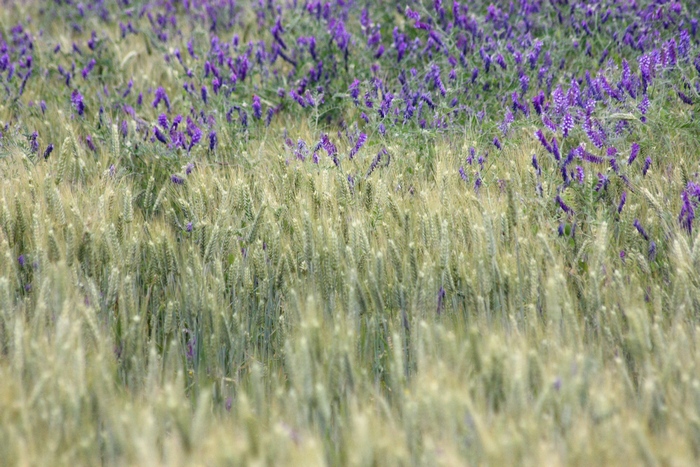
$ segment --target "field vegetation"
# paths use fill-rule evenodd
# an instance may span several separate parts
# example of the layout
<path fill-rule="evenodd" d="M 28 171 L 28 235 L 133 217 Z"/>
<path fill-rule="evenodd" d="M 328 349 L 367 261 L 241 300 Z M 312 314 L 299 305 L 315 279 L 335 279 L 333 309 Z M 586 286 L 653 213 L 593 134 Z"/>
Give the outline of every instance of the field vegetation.
<path fill-rule="evenodd" d="M 0 1 L 0 465 L 203 465 L 697 465 L 700 461 L 700 232 L 693 220 L 700 201 L 700 41 L 697 2 L 521 0 L 517 2 L 217 0 Z"/>

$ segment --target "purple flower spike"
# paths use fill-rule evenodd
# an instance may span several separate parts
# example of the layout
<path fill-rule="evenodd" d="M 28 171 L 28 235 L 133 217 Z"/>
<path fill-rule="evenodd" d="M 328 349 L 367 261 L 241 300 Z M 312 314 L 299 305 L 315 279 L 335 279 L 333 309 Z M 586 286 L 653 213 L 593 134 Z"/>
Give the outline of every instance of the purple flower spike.
<path fill-rule="evenodd" d="M 641 224 L 639 220 L 640 219 L 635 219 L 633 223 L 633 225 L 637 231 L 641 234 L 644 239 L 648 241 L 649 237 L 647 233 Z"/>
<path fill-rule="evenodd" d="M 169 123 L 166 114 L 160 114 L 158 118 L 158 124 L 165 130 L 167 130 L 169 127 Z"/>
<path fill-rule="evenodd" d="M 547 152 L 552 153 L 552 148 L 543 133 L 542 130 L 538 129 L 535 133 L 535 135 L 543 146 L 547 151 Z"/>
<path fill-rule="evenodd" d="M 96 64 L 96 60 L 95 59 L 91 59 L 84 69 L 82 71 L 82 75 L 83 79 L 87 79 L 87 77 L 89 74 L 94 68 Z"/>
<path fill-rule="evenodd" d="M 262 111 L 261 104 L 259 96 L 255 95 L 253 97 L 252 110 L 253 108 L 253 117 L 257 120 L 259 120 L 262 116 Z"/>
<path fill-rule="evenodd" d="M 161 101 L 165 102 L 168 111 L 170 111 L 170 102 L 166 92 L 165 91 L 163 87 L 158 87 L 155 92 L 155 98 L 152 104 L 153 108 L 157 108 L 159 104 Z"/>
<path fill-rule="evenodd" d="M 463 166 L 460 166 L 459 171 L 459 173 L 461 177 L 464 181 L 468 183 L 469 182 L 469 178 L 465 171 Z"/>
<path fill-rule="evenodd" d="M 438 297 L 437 310 L 436 314 L 439 316 L 443 310 L 444 306 L 445 296 L 446 298 L 446 292 L 444 288 L 442 287 L 441 286 L 438 292 Z"/>
<path fill-rule="evenodd" d="M 97 149 L 95 145 L 91 136 L 92 135 L 87 135 L 86 138 L 86 142 L 88 147 L 91 151 L 96 152 Z"/>
<path fill-rule="evenodd" d="M 626 192 L 623 192 L 617 209 L 618 214 L 620 214 L 626 202 L 627 194 Z"/>
<path fill-rule="evenodd" d="M 167 144 L 167 140 L 165 136 L 157 126 L 154 126 L 154 134 L 157 140 L 164 144 Z"/>
<path fill-rule="evenodd" d="M 29 136 L 30 148 L 31 146 L 32 153 L 34 153 L 38 152 L 39 147 L 38 138 L 38 133 L 39 132 L 35 131 Z"/>
<path fill-rule="evenodd" d="M 640 148 L 639 144 L 635 143 L 633 143 L 631 147 L 630 155 L 628 159 L 628 165 L 629 165 L 635 160 L 638 155 Z"/>
<path fill-rule="evenodd" d="M 687 96 L 687 95 L 680 91 L 677 92 L 677 93 L 682 102 L 689 105 L 693 105 L 693 101 L 691 97 Z"/>
<path fill-rule="evenodd" d="M 501 150 L 502 148 L 502 146 L 498 138 L 499 137 L 494 137 L 493 142 L 494 146 L 498 149 Z"/>
<path fill-rule="evenodd" d="M 574 210 L 566 204 L 560 196 L 561 195 L 557 195 L 555 199 L 556 202 L 563 211 L 567 214 L 573 215 L 574 214 Z"/>
<path fill-rule="evenodd" d="M 608 188 L 607 187 L 609 183 L 609 178 L 605 175 L 599 172 L 597 175 L 599 180 L 594 189 L 597 193 Z"/>
<path fill-rule="evenodd" d="M 78 113 L 78 115 L 82 116 L 85 110 L 85 106 L 83 101 L 83 97 L 77 89 L 72 92 L 71 97 L 71 102 L 75 109 Z"/>
<path fill-rule="evenodd" d="M 47 159 L 54 149 L 54 145 L 53 144 L 49 144 L 45 150 L 43 156 L 44 159 Z"/>
<path fill-rule="evenodd" d="M 180 185 L 184 184 L 184 180 L 185 181 L 183 177 L 177 174 L 173 174 L 170 178 L 172 183 L 179 185 Z"/>
<path fill-rule="evenodd" d="M 356 143 L 350 152 L 349 157 L 348 155 L 349 160 L 354 158 L 365 143 L 367 139 L 367 135 L 364 133 L 360 133 Z"/>
<path fill-rule="evenodd" d="M 532 164 L 538 176 L 541 175 L 541 168 L 539 165 L 536 155 L 533 154 L 532 159 Z"/>
<path fill-rule="evenodd" d="M 572 116 L 567 112 L 564 116 L 562 122 L 561 126 L 563 134 L 564 137 L 568 137 L 568 136 L 570 132 L 574 127 L 574 121 Z"/>
<path fill-rule="evenodd" d="M 212 152 L 215 149 L 218 143 L 218 139 L 216 131 L 212 131 L 209 135 L 209 148 Z"/>
<path fill-rule="evenodd" d="M 657 246 L 655 242 L 651 241 L 649 245 L 648 255 L 649 261 L 653 262 L 656 258 L 657 250 Z"/>

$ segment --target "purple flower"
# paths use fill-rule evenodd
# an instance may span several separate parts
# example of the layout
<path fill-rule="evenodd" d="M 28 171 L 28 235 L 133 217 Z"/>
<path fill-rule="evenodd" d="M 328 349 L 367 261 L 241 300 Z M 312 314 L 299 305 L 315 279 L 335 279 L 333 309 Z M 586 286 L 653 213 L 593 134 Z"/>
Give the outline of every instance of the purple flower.
<path fill-rule="evenodd" d="M 684 104 L 692 105 L 693 103 L 693 99 L 682 92 L 681 91 L 677 91 L 677 93 L 682 102 L 686 103 Z"/>
<path fill-rule="evenodd" d="M 414 11 L 411 10 L 410 7 L 407 6 L 405 12 L 406 16 L 410 19 L 414 20 L 415 21 L 419 21 L 420 17 L 420 15 L 418 12 Z"/>
<path fill-rule="evenodd" d="M 195 166 L 195 164 L 191 162 L 190 162 L 186 165 L 185 169 L 185 173 L 186 175 L 190 175 L 193 170 Z"/>
<path fill-rule="evenodd" d="M 195 53 L 194 50 L 193 40 L 191 38 L 187 43 L 187 49 L 191 57 L 196 59 L 198 58 Z"/>
<path fill-rule="evenodd" d="M 580 166 L 576 166 L 575 169 L 575 178 L 578 182 L 579 184 L 583 184 L 585 179 L 585 174 L 584 169 Z"/>
<path fill-rule="evenodd" d="M 158 123 L 164 130 L 168 130 L 169 126 L 168 118 L 167 117 L 165 113 L 159 115 L 158 119 Z"/>
<path fill-rule="evenodd" d="M 555 132 L 557 131 L 557 126 L 547 115 L 543 115 L 542 117 L 542 121 L 543 123 L 550 131 Z"/>
<path fill-rule="evenodd" d="M 252 110 L 253 108 L 253 116 L 254 118 L 259 120 L 262 116 L 261 104 L 259 96 L 255 95 L 253 97 Z"/>
<path fill-rule="evenodd" d="M 542 113 L 544 102 L 545 97 L 543 91 L 540 91 L 540 93 L 532 98 L 532 102 L 536 112 L 539 115 L 543 114 Z"/>
<path fill-rule="evenodd" d="M 619 174 L 619 170 L 620 172 L 619 166 L 617 162 L 617 159 L 613 157 L 609 161 L 611 167 L 616 174 Z"/>
<path fill-rule="evenodd" d="M 597 192 L 607 189 L 607 187 L 609 183 L 609 178 L 605 175 L 599 172 L 597 175 L 598 177 L 598 183 L 597 183 L 595 188 L 593 189 Z"/>
<path fill-rule="evenodd" d="M 188 222 L 186 225 L 186 229 L 185 229 L 188 233 L 192 232 L 193 228 L 193 224 L 192 222 Z"/>
<path fill-rule="evenodd" d="M 570 131 L 574 128 L 574 122 L 573 118 L 570 113 L 567 112 L 564 116 L 562 122 L 561 126 L 564 138 L 568 136 Z"/>
<path fill-rule="evenodd" d="M 360 95 L 360 80 L 356 78 L 352 83 L 348 89 L 350 93 L 350 97 L 355 101 L 355 104 L 358 104 L 357 99 Z"/>
<path fill-rule="evenodd" d="M 202 86 L 201 89 L 201 96 L 203 101 L 205 105 L 207 104 L 208 96 L 207 86 Z"/>
<path fill-rule="evenodd" d="M 378 166 L 382 159 L 386 154 L 387 158 L 389 156 L 388 152 L 385 147 L 377 153 L 370 166 L 366 175 L 368 178 L 371 174 Z M 389 161 L 387 159 L 387 165 Z"/>
<path fill-rule="evenodd" d="M 201 141 L 202 137 L 202 131 L 194 122 L 189 116 L 187 119 L 187 132 L 191 139 L 188 148 L 189 152 L 193 146 Z"/>
<path fill-rule="evenodd" d="M 32 153 L 36 153 L 37 152 L 39 148 L 38 137 L 38 133 L 39 132 L 35 131 L 29 136 L 30 148 L 31 146 Z"/>
<path fill-rule="evenodd" d="M 584 149 L 583 146 L 579 146 L 576 150 L 579 158 L 586 161 L 591 163 L 600 164 L 604 162 L 604 159 L 589 152 Z"/>
<path fill-rule="evenodd" d="M 18 262 L 20 266 L 20 267 L 24 267 L 26 262 L 25 257 L 23 254 L 18 257 Z"/>
<path fill-rule="evenodd" d="M 627 195 L 626 191 L 622 193 L 620 201 L 618 206 L 617 209 L 618 214 L 620 214 L 626 202 Z"/>
<path fill-rule="evenodd" d="M 644 239 L 648 241 L 649 237 L 647 233 L 641 224 L 639 220 L 640 219 L 635 219 L 633 223 L 633 225 L 637 231 L 641 234 Z"/>
<path fill-rule="evenodd" d="M 573 215 L 574 214 L 574 210 L 566 204 L 560 196 L 561 195 L 557 195 L 555 199 L 556 202 L 561 209 L 567 214 Z"/>
<path fill-rule="evenodd" d="M 167 140 L 165 136 L 157 126 L 153 126 L 154 132 L 154 134 L 157 140 L 164 144 L 167 144 Z"/>
<path fill-rule="evenodd" d="M 303 108 L 307 107 L 306 106 L 306 102 L 303 98 L 303 97 L 298 94 L 295 90 L 290 90 L 289 95 Z"/>
<path fill-rule="evenodd" d="M 50 143 L 45 150 L 43 156 L 44 159 L 47 159 L 54 149 L 54 145 L 51 143 Z"/>
<path fill-rule="evenodd" d="M 356 142 L 353 148 L 352 148 L 348 157 L 351 161 L 354 157 L 364 145 L 367 139 L 367 135 L 364 133 L 360 133 Z"/>
<path fill-rule="evenodd" d="M 522 73 L 521 72 L 519 79 L 519 81 L 521 89 L 521 96 L 525 96 L 523 95 L 528 92 L 529 86 L 529 78 L 526 74 Z"/>
<path fill-rule="evenodd" d="M 180 185 L 184 184 L 184 180 L 185 181 L 183 177 L 177 174 L 172 174 L 170 178 L 171 182 L 175 184 Z"/>
<path fill-rule="evenodd" d="M 71 97 L 71 102 L 75 109 L 78 113 L 78 115 L 82 116 L 85 110 L 85 106 L 83 101 L 83 97 L 77 89 L 72 92 Z"/>
<path fill-rule="evenodd" d="M 535 135 L 543 146 L 547 151 L 547 152 L 552 153 L 552 148 L 543 133 L 542 130 L 538 129 L 535 133 Z"/>
<path fill-rule="evenodd" d="M 639 103 L 638 108 L 640 112 L 642 115 L 646 115 L 648 111 L 650 104 L 648 97 L 645 93 L 644 96 L 641 102 Z"/>
<path fill-rule="evenodd" d="M 630 165 L 636 158 L 639 152 L 640 148 L 639 144 L 635 142 L 631 146 L 630 157 L 629 155 L 628 161 L 628 165 Z"/>
<path fill-rule="evenodd" d="M 123 138 L 126 138 L 128 135 L 128 125 L 126 121 L 127 120 L 122 120 L 120 126 L 120 131 Z"/>
<path fill-rule="evenodd" d="M 501 144 L 498 138 L 499 137 L 494 137 L 493 142 L 494 145 L 497 149 L 501 150 L 502 148 Z"/>
<path fill-rule="evenodd" d="M 216 131 L 212 131 L 209 135 L 209 147 L 211 151 L 213 151 L 217 145 L 218 141 L 218 139 Z"/>
<path fill-rule="evenodd" d="M 679 222 L 682 228 L 688 232 L 688 233 L 692 233 L 692 225 L 695 215 L 695 208 L 687 192 L 684 191 L 682 194 L 682 198 L 683 202 L 679 216 Z"/>
<path fill-rule="evenodd" d="M 642 171 L 644 176 L 646 175 L 648 171 L 651 166 L 652 162 L 651 158 L 648 156 L 645 160 Z"/>
<path fill-rule="evenodd" d="M 538 176 L 541 175 L 541 168 L 538 163 L 538 161 L 536 155 L 533 154 L 532 159 L 532 164 Z"/>
<path fill-rule="evenodd" d="M 567 110 L 568 106 L 567 100 L 565 95 L 561 87 L 562 86 L 558 86 L 553 93 L 552 97 L 555 105 L 555 111 L 558 115 L 562 115 Z"/>
<path fill-rule="evenodd" d="M 170 110 L 170 102 L 166 92 L 165 91 L 163 87 L 158 87 L 155 92 L 155 98 L 152 104 L 152 108 L 157 108 L 160 102 L 164 101 L 169 112 Z"/>
<path fill-rule="evenodd" d="M 275 114 L 275 109 L 274 109 L 270 107 L 270 108 L 267 109 L 265 122 L 265 126 L 268 127 L 271 123 L 271 121 L 273 117 Z"/>
<path fill-rule="evenodd" d="M 657 246 L 655 241 L 651 241 L 649 245 L 648 254 L 649 261 L 653 262 L 656 258 L 657 250 Z"/>
<path fill-rule="evenodd" d="M 469 182 L 469 178 L 465 171 L 463 166 L 460 166 L 459 171 L 459 173 L 461 177 L 464 181 L 468 183 Z"/>
<path fill-rule="evenodd" d="M 336 166 L 339 166 L 339 161 L 337 157 L 337 149 L 335 145 L 331 142 L 327 134 L 323 134 L 321 138 L 320 145 L 327 152 L 328 156 L 332 158 Z"/>
<path fill-rule="evenodd" d="M 552 149 L 552 153 L 557 161 L 559 161 L 561 157 L 556 137 L 554 137 L 553 136 L 551 145 Z"/>
<path fill-rule="evenodd" d="M 96 64 L 96 60 L 92 58 L 86 66 L 82 71 L 82 75 L 83 79 L 87 79 L 87 77 L 89 74 L 94 68 Z"/>
<path fill-rule="evenodd" d="M 170 127 L 170 131 L 171 133 L 175 131 L 178 127 L 181 122 L 182 122 L 182 117 L 181 115 L 177 115 L 173 120 L 172 126 Z"/>
<path fill-rule="evenodd" d="M 95 145 L 91 136 L 92 135 L 87 135 L 86 138 L 86 142 L 88 147 L 91 151 L 96 152 L 97 149 Z"/>
<path fill-rule="evenodd" d="M 443 311 L 446 294 L 445 288 L 441 286 L 438 292 L 437 312 L 436 312 L 439 317 L 442 311 Z"/>

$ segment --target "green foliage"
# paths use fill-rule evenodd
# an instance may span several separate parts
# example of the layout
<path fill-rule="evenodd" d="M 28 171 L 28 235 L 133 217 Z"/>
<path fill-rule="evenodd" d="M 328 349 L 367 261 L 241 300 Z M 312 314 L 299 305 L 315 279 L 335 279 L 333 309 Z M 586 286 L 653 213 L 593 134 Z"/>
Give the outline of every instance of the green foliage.
<path fill-rule="evenodd" d="M 700 365 L 697 324 L 700 311 L 700 236 L 688 235 L 677 223 L 681 191 L 698 166 L 698 129 L 688 111 L 655 95 L 653 104 L 669 108 L 651 115 L 647 125 L 631 124 L 645 154 L 659 154 L 652 178 L 632 172 L 629 187 L 616 179 L 600 194 L 587 162 L 584 188 L 569 189 L 562 197 L 578 214 L 575 223 L 554 204 L 556 170 L 538 178 L 530 165 L 533 152 L 545 156 L 528 129 L 518 128 L 498 154 L 492 148 L 493 123 L 477 126 L 473 115 L 457 123 L 459 138 L 413 128 L 371 135 L 363 152 L 337 166 L 322 152 L 319 163 L 297 161 L 287 136 L 311 141 L 353 111 L 342 95 L 325 96 L 326 104 L 246 130 L 236 121 L 220 129 L 217 149 L 174 150 L 121 136 L 116 110 L 108 108 L 94 119 L 64 116 L 69 95 L 54 96 L 45 115 L 13 96 L 0 105 L 0 119 L 34 127 L 58 144 L 49 159 L 37 156 L 19 131 L 3 137 L 0 157 L 0 465 L 545 465 L 697 464 L 700 455 Z M 98 91 L 106 81 L 124 84 L 131 73 L 144 83 L 162 83 L 174 91 L 173 69 L 160 70 L 152 57 L 169 53 L 151 32 L 118 41 L 116 29 L 97 45 L 98 59 L 86 106 L 99 109 Z M 478 192 L 457 172 L 471 146 L 492 151 L 481 174 L 485 182 Z M 325 63 L 348 79 L 369 72 L 370 58 L 347 64 L 331 43 L 318 45 Z M 307 34 L 316 23 L 303 15 L 288 18 L 290 32 Z M 658 245 L 655 257 L 631 222 L 638 218 Z M 0 11 L 1 25 L 25 10 L 20 1 Z M 375 153 L 385 146 L 393 158 L 367 173 Z M 377 19 L 388 38 L 393 11 L 389 7 Z M 616 206 L 624 189 L 636 195 L 619 214 Z M 201 54 L 209 36 L 196 27 L 193 34 Z M 51 56 L 37 52 L 36 60 L 55 75 Z M 489 77 L 490 85 L 511 91 L 519 85 Z M 62 29 L 41 16 L 47 37 Z M 28 85 L 24 99 L 30 100 L 41 91 Z M 268 32 L 244 31 L 242 42 Z M 99 143 L 93 152 L 85 143 L 88 133 Z M 271 87 L 258 90 L 263 100 L 276 92 Z M 586 60 L 570 49 L 573 66 Z M 594 36 L 593 48 L 606 46 Z"/>

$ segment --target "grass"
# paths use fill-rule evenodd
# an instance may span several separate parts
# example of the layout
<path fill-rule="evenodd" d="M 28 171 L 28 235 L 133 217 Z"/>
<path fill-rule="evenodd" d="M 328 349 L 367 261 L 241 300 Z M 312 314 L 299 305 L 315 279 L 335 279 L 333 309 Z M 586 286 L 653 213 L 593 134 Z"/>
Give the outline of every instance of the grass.
<path fill-rule="evenodd" d="M 473 115 L 449 131 L 391 128 L 383 135 L 368 123 L 369 143 L 354 160 L 343 159 L 341 170 L 321 151 L 319 164 L 295 159 L 296 140 L 316 141 L 325 130 L 345 153 L 354 141 L 335 132 L 335 114 L 358 120 L 358 111 L 338 97 L 301 115 L 287 108 L 268 127 L 255 123 L 245 132 L 238 123 L 219 127 L 217 149 L 199 145 L 188 154 L 145 142 L 136 131 L 142 119 L 151 127 L 159 112 L 147 108 L 154 96 L 146 94 L 139 118 L 129 119 L 129 138 L 120 136 L 118 112 L 107 105 L 101 118 L 97 83 L 89 84 L 85 118 L 72 112 L 68 88 L 52 93 L 44 89 L 61 80 L 52 57 L 51 46 L 41 45 L 33 55 L 50 77 L 29 84 L 25 96 L 0 103 L 0 120 L 16 126 L 2 140 L 0 166 L 0 465 L 694 465 L 700 456 L 700 355 L 698 344 L 700 297 L 700 237 L 679 226 L 680 194 L 697 171 L 699 148 L 693 107 L 683 106 L 658 83 L 646 124 L 633 120 L 633 135 L 619 142 L 640 141 L 642 159 L 651 154 L 655 161 L 646 177 L 637 166 L 629 168 L 630 187 L 613 177 L 607 190 L 595 192 L 597 166 L 581 161 L 588 177 L 582 186 L 561 193 L 577 217 L 565 217 L 553 201 L 561 175 L 536 138 L 532 121 L 517 121 L 499 152 L 491 144 L 494 120 L 480 126 Z M 144 33 L 121 40 L 111 24 L 98 67 L 100 79 L 122 89 L 133 74 L 140 89 L 164 85 L 175 108 L 191 105 L 177 90 L 185 73 L 162 65 L 147 50 L 164 46 Z M 68 47 L 90 35 L 59 36 L 60 27 L 28 6 L 14 5 L 0 15 L 4 33 L 30 10 L 47 35 Z M 479 174 L 485 181 L 478 191 L 458 173 L 470 146 L 491 153 Z M 649 256 L 649 243 L 632 227 L 637 218 L 659 246 L 655 257 Z M 32 151 L 26 137 L 35 129 L 42 137 L 39 152 Z M 227 110 L 221 97 L 208 109 L 222 121 Z M 368 176 L 368 166 L 384 146 L 389 153 Z M 49 106 L 45 114 L 27 102 L 44 98 Z M 538 177 L 531 163 L 533 152 L 540 159 L 544 174 Z M 631 192 L 625 210 L 616 210 L 622 191 Z M 261 80 L 263 98 L 272 99 L 274 88 Z M 49 140 L 57 146 L 49 158 L 40 158 Z M 95 152 L 85 145 L 86 134 L 99 144 Z M 170 182 L 176 172 L 185 183 Z"/>

